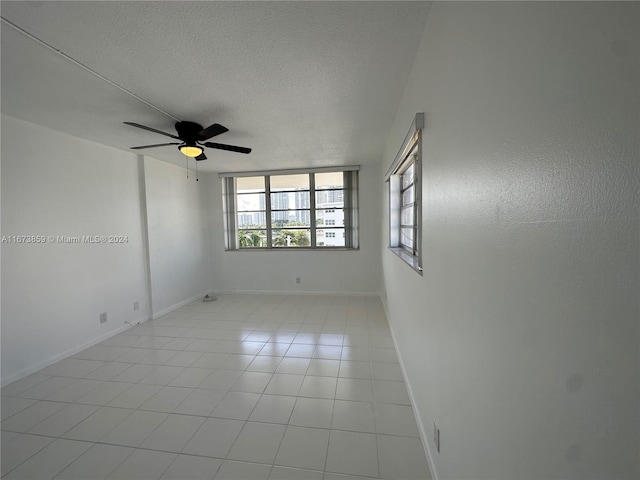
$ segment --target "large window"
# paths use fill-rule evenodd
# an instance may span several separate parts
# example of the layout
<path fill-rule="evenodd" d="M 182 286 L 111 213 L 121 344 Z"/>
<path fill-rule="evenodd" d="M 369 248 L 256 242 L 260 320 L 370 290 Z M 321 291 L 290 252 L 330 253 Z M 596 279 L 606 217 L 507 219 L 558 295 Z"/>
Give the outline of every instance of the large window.
<path fill-rule="evenodd" d="M 226 240 L 226 250 L 252 250 L 297 248 L 326 249 L 330 248 L 347 249 L 358 249 L 357 200 L 358 171 L 356 166 L 337 171 L 333 170 L 290 171 L 222 174 Z"/>
<path fill-rule="evenodd" d="M 386 178 L 389 184 L 389 246 L 392 251 L 418 272 L 422 273 L 421 230 L 421 181 L 422 177 L 421 160 L 422 153 L 421 142 L 424 123 L 424 115 L 420 113 L 415 116 L 414 122 L 398 154 L 387 171 Z"/>

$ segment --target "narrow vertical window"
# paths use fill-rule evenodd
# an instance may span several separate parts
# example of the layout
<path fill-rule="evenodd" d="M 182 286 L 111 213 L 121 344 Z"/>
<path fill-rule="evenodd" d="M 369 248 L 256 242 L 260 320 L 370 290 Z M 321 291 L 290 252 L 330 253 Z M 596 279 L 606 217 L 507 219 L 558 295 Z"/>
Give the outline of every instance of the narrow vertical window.
<path fill-rule="evenodd" d="M 424 124 L 424 114 L 418 113 L 415 118 L 411 128 L 405 139 L 398 154 L 387 171 L 385 179 L 389 184 L 389 246 L 391 250 L 418 272 L 422 272 L 421 222 L 422 172 L 422 131 Z"/>

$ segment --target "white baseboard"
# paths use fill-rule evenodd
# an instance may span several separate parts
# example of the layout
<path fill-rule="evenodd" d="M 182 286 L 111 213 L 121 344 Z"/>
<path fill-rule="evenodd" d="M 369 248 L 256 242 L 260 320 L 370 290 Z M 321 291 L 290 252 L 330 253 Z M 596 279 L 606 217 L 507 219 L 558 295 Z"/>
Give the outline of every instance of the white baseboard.
<path fill-rule="evenodd" d="M 377 292 L 350 292 L 338 291 L 334 292 L 328 291 L 284 291 L 262 290 L 217 290 L 212 294 L 216 295 L 233 294 L 245 294 L 249 295 L 253 294 L 262 295 L 300 295 L 323 296 L 351 296 L 374 297 L 378 297 L 381 295 Z"/>
<path fill-rule="evenodd" d="M 122 332 L 132 327 L 132 325 L 126 324 L 118 328 L 86 342 L 78 346 L 56 355 L 48 359 L 9 375 L 1 380 L 1 386 L 3 387 L 13 382 L 25 377 L 59 361 L 82 351 Z M 144 317 L 134 322 L 139 323 L 143 323 L 149 319 L 148 317 Z"/>
<path fill-rule="evenodd" d="M 416 403 L 411 386 L 406 371 L 400 350 L 399 350 L 396 338 L 390 318 L 386 298 L 380 295 L 391 332 L 392 340 L 398 357 L 399 363 L 406 386 L 416 420 L 420 436 L 427 459 L 430 472 L 433 480 L 438 480 L 438 476 L 432 454 L 430 450 L 428 440 L 431 436 L 428 436 L 419 412 L 415 407 Z"/>
<path fill-rule="evenodd" d="M 204 297 L 208 292 L 204 292 L 185 300 L 165 308 L 159 311 L 152 314 L 152 319 L 156 319 L 161 317 L 186 305 Z"/>

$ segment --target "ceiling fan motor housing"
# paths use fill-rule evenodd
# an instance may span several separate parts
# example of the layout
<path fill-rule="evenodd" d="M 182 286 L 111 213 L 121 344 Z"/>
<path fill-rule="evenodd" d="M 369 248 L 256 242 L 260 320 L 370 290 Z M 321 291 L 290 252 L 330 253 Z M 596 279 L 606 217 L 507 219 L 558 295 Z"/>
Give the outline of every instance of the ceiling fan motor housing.
<path fill-rule="evenodd" d="M 196 145 L 199 138 L 198 133 L 202 131 L 203 127 L 199 124 L 192 122 L 182 121 L 176 123 L 175 127 L 179 137 L 188 145 Z"/>

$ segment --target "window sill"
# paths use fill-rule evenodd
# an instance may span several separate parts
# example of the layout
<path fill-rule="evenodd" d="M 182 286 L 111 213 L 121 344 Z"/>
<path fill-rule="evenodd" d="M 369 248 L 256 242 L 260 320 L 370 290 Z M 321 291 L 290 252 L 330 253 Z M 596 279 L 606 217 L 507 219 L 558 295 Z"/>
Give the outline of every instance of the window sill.
<path fill-rule="evenodd" d="M 404 249 L 397 247 L 390 247 L 388 249 L 396 255 L 421 276 L 423 275 L 423 270 L 420 266 L 420 263 L 418 257 L 407 253 Z"/>

